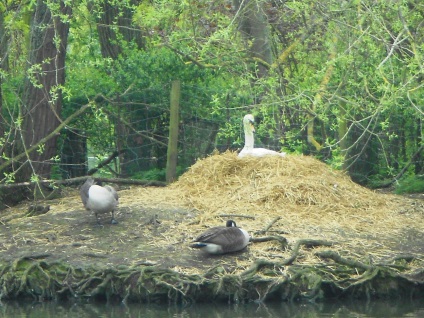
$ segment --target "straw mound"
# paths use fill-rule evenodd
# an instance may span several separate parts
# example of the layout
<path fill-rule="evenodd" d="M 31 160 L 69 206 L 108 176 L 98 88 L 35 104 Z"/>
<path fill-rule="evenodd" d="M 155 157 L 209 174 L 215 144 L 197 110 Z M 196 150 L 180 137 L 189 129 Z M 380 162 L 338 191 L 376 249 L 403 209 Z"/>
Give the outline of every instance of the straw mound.
<path fill-rule="evenodd" d="M 260 158 L 238 158 L 236 153 L 228 152 L 200 160 L 167 189 L 181 199 L 181 204 L 198 210 L 197 219 L 188 224 L 183 222 L 174 228 L 175 233 L 184 233 L 190 237 L 194 237 L 206 228 L 223 224 L 226 219 L 233 219 L 255 237 L 276 233 L 285 236 L 291 244 L 302 238 L 328 240 L 337 243 L 335 248 L 340 251 L 350 251 L 358 257 L 372 253 L 389 256 L 412 228 L 420 232 L 424 224 L 421 211 L 410 209 L 411 204 L 408 200 L 399 196 L 377 193 L 352 182 L 349 177 L 339 171 L 334 171 L 327 165 L 311 157 L 290 155 L 285 157 L 271 156 Z M 277 242 L 266 244 L 252 244 L 249 249 L 252 259 L 288 256 L 280 252 L 276 255 L 272 252 L 279 246 Z M 308 252 L 302 262 L 313 263 L 321 261 Z"/>
<path fill-rule="evenodd" d="M 219 204 L 216 200 L 230 202 L 241 201 L 279 207 L 283 204 L 289 204 L 304 207 L 315 205 L 319 205 L 322 211 L 343 211 L 354 208 L 365 209 L 380 204 L 384 204 L 384 198 L 376 198 L 375 193 L 354 183 L 346 176 L 340 172 L 331 170 L 327 165 L 311 157 L 301 156 L 287 156 L 283 158 L 275 156 L 270 156 L 263 158 L 247 158 L 239 159 L 235 153 L 228 152 L 222 155 L 212 156 L 198 162 L 185 174 L 179 180 L 175 186 L 184 192 L 187 198 L 197 197 L 203 201 L 208 198 L 212 199 L 212 203 Z M 208 202 L 205 207 L 211 206 Z"/>

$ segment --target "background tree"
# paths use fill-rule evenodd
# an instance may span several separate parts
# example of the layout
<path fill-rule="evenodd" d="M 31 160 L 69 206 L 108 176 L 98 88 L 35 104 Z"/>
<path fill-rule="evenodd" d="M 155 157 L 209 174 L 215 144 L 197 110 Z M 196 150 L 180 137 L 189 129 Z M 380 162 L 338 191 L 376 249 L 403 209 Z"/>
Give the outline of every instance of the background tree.
<path fill-rule="evenodd" d="M 22 100 L 22 107 L 21 114 L 22 124 L 21 137 L 23 142 L 21 150 L 26 152 L 25 164 L 20 173 L 20 180 L 28 180 L 31 175 L 38 178 L 49 178 L 51 170 L 52 163 L 57 155 L 57 150 L 56 146 L 57 136 L 53 136 L 40 143 L 43 139 L 53 132 L 61 121 L 62 92 L 65 84 L 65 61 L 69 23 L 69 17 L 72 8 L 62 1 L 56 2 L 38 0 L 35 9 L 31 24 L 29 62 Z M 29 147 L 39 144 L 36 151 L 28 152 Z"/>
<path fill-rule="evenodd" d="M 257 144 L 272 149 L 317 156 L 337 168 L 343 168 L 358 182 L 369 185 L 382 184 L 398 179 L 401 175 L 419 178 L 423 168 L 422 145 L 423 53 L 423 10 L 419 1 L 412 0 L 402 3 L 376 3 L 368 0 L 354 1 L 282 2 L 266 0 L 232 1 L 116 1 L 112 7 L 107 1 L 93 0 L 86 2 L 74 1 L 71 29 L 66 57 L 67 81 L 63 85 L 39 88 L 50 101 L 57 101 L 52 94 L 56 89 L 67 94 L 61 114 L 54 118 L 68 119 L 84 105 L 90 105 L 89 110 L 64 129 L 54 151 L 61 159 L 62 165 L 53 164 L 53 176 L 75 176 L 88 170 L 70 171 L 68 166 L 82 167 L 96 159 L 102 160 L 115 153 L 121 154 L 100 173 L 143 178 L 164 178 L 169 118 L 169 93 L 171 80 L 181 79 L 179 171 L 183 171 L 198 158 L 210 154 L 213 150 L 240 149 L 243 145 L 242 117 L 248 112 L 253 112 L 257 119 Z M 39 60 L 26 74 L 22 62 L 10 66 L 11 77 L 7 72 L 2 72 L 3 116 L 7 122 L 5 136 L 13 141 L 20 140 L 19 129 L 36 129 L 21 122 L 24 116 L 30 115 L 27 108 L 19 116 L 16 106 L 24 99 L 29 100 L 27 88 L 23 94 L 18 79 L 39 83 L 37 67 L 48 64 L 45 59 L 42 64 Z M 8 53 L 18 57 L 13 30 L 25 36 L 25 14 L 13 15 L 10 7 L 6 7 L 6 33 L 10 36 Z M 9 143 L 4 143 L 3 163 L 14 157 Z M 31 158 L 27 162 L 47 162 L 53 155 L 38 147 L 47 157 Z M 3 171 L 2 181 L 12 180 L 10 173 L 19 170 L 14 165 L 10 171 Z M 54 17 L 61 11 L 48 1 L 44 1 Z M 53 103 L 54 107 L 43 108 L 47 113 L 61 105 Z M 30 95 L 38 92 L 34 87 Z"/>
<path fill-rule="evenodd" d="M 2 117 L 3 111 L 3 100 L 2 87 L 3 75 L 7 70 L 7 45 L 8 39 L 6 35 L 4 17 L 6 8 L 2 5 L 0 8 L 0 116 Z M 3 137 L 5 129 L 3 117 L 0 123 L 0 136 Z"/>

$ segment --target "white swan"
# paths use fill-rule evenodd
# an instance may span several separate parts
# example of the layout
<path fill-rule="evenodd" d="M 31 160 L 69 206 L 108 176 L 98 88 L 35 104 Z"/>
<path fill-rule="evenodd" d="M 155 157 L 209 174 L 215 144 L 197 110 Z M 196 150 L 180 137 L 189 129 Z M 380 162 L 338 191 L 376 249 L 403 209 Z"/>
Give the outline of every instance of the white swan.
<path fill-rule="evenodd" d="M 86 181 L 82 186 L 80 190 L 80 194 L 82 202 L 85 208 L 94 212 L 98 226 L 100 223 L 98 216 L 98 213 L 104 213 L 111 212 L 112 215 L 111 224 L 118 224 L 114 217 L 114 211 L 118 204 L 118 195 L 114 188 L 107 185 L 103 187 L 100 185 L 95 184 L 94 178 L 89 177 Z"/>
<path fill-rule="evenodd" d="M 261 148 L 254 148 L 254 134 L 255 130 L 254 125 L 254 116 L 251 114 L 244 115 L 243 122 L 245 138 L 245 144 L 243 148 L 238 155 L 238 157 L 253 156 L 260 157 L 268 155 L 274 155 L 285 156 L 287 153 L 274 151 L 269 149 Z"/>
<path fill-rule="evenodd" d="M 226 226 L 220 226 L 211 228 L 207 230 L 196 238 L 193 243 L 189 246 L 193 248 L 198 248 L 205 252 L 209 254 L 221 254 L 235 252 L 244 249 L 248 244 L 250 240 L 250 236 L 247 231 L 236 226 L 236 224 L 233 220 L 229 220 L 226 222 Z"/>

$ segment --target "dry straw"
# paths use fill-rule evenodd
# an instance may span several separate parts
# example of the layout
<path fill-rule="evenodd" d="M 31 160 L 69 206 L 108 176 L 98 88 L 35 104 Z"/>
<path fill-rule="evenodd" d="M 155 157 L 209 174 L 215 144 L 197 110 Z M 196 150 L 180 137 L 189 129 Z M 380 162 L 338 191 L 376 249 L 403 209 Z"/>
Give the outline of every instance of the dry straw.
<path fill-rule="evenodd" d="M 195 208 L 202 212 L 201 217 L 209 220 L 226 213 L 241 214 L 261 219 L 265 217 L 269 218 L 280 217 L 293 222 L 299 222 L 298 226 L 313 225 L 325 225 L 336 221 L 349 228 L 360 230 L 376 230 L 375 222 L 379 222 L 381 226 L 387 226 L 393 216 L 399 217 L 399 210 L 406 203 L 397 196 L 377 193 L 352 182 L 349 177 L 339 171 L 335 171 L 325 164 L 312 157 L 304 156 L 288 156 L 284 157 L 272 156 L 261 158 L 254 157 L 239 159 L 235 153 L 227 152 L 221 155 L 215 155 L 199 161 L 170 188 L 178 192 L 183 202 L 191 204 Z"/>
<path fill-rule="evenodd" d="M 417 233 L 422 233 L 424 227 L 423 204 L 400 196 L 378 193 L 352 182 L 349 177 L 312 157 L 291 155 L 285 157 L 273 156 L 261 158 L 238 158 L 235 152 L 227 152 L 199 160 L 176 182 L 165 188 L 135 187 L 119 191 L 120 201 L 118 217 L 127 215 L 131 222 L 121 224 L 116 229 L 122 229 L 123 240 L 128 239 L 128 233 L 137 232 L 140 237 L 152 238 L 151 228 L 145 225 L 148 220 L 147 211 L 158 215 L 161 230 L 154 240 L 149 239 L 148 244 L 157 247 L 170 246 L 189 252 L 189 242 L 207 228 L 224 224 L 225 220 L 232 219 L 256 238 L 271 235 L 285 236 L 289 243 L 289 248 L 282 250 L 277 240 L 251 244 L 241 258 L 230 258 L 237 261 L 236 270 L 242 270 L 250 266 L 255 259 L 269 259 L 276 261 L 289 257 L 293 246 L 300 239 L 324 240 L 336 243 L 333 247 L 302 248 L 301 253 L 295 262 L 303 264 L 314 264 L 322 261 L 315 252 L 321 249 L 333 249 L 342 255 L 361 260 L 368 259 L 371 254 L 376 261 L 384 261 L 402 252 L 415 254 L 414 266 L 423 266 L 422 243 L 412 237 Z M 13 240 L 4 241 L 7 246 L 17 245 L 22 241 L 38 242 L 42 245 L 46 235 L 51 235 L 53 239 L 47 244 L 52 246 L 69 243 L 69 226 L 73 226 L 83 217 L 91 218 L 84 210 L 76 192 L 74 195 L 51 203 L 51 208 L 47 218 L 41 217 L 39 221 L 56 221 L 54 225 L 46 225 L 44 235 L 40 236 L 30 224 L 26 231 L 21 217 L 25 214 L 25 207 L 18 207 L 3 215 L 0 221 L 19 226 L 19 231 L 13 234 Z M 80 230 L 85 239 L 84 244 L 97 241 L 88 224 Z M 196 268 L 184 268 L 185 272 L 194 272 Z M 79 213 L 68 214 L 73 210 Z"/>
<path fill-rule="evenodd" d="M 336 248 L 340 250 L 349 250 L 350 254 L 359 257 L 373 253 L 382 257 L 389 257 L 404 232 L 413 229 L 421 230 L 424 226 L 422 205 L 419 210 L 411 201 L 403 197 L 375 192 L 353 182 L 342 172 L 333 170 L 327 165 L 312 157 L 307 156 L 289 155 L 285 157 L 271 156 L 260 158 L 238 158 L 236 153 L 228 152 L 200 160 L 196 163 L 168 189 L 181 200 L 181 204 L 198 210 L 196 223 L 198 227 L 189 226 L 183 222 L 176 229 L 187 232 L 194 237 L 198 232 L 206 227 L 221 225 L 226 219 L 231 218 L 252 233 L 260 233 L 265 228 L 269 227 L 268 234 L 281 233 L 291 242 L 301 238 L 322 239 L 332 240 L 338 243 Z M 252 257 L 282 257 L 281 253 L 274 253 L 277 243 L 260 243 L 250 247 Z M 317 259 L 311 254 L 304 261 L 313 262 Z"/>

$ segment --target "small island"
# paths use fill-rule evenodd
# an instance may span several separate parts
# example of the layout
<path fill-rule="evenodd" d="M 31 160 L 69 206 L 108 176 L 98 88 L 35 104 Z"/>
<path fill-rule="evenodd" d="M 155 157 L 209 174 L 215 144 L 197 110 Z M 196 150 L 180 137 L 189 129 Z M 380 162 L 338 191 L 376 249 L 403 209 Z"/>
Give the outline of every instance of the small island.
<path fill-rule="evenodd" d="M 83 208 L 77 188 L 63 188 L 61 197 L 41 203 L 50 207 L 41 213 L 28 213 L 32 201 L 2 211 L 0 218 L 0 269 L 1 299 L 68 300 L 88 299 L 131 302 L 164 302 L 182 303 L 223 301 L 231 303 L 304 300 L 315 301 L 334 298 L 412 298 L 422 296 L 424 291 L 423 237 L 424 219 L 424 200 L 368 190 L 351 181 L 349 177 L 312 157 L 296 155 L 238 158 L 236 152 L 226 152 L 199 160 L 175 182 L 165 187 L 152 187 L 117 185 L 120 201 L 116 213 L 117 225 L 110 224 L 108 215 L 103 217 L 102 226 L 96 226 L 95 218 Z M 195 237 L 208 228 L 223 224 L 228 219 L 233 219 L 251 234 L 252 240 L 246 249 L 235 253 L 211 256 L 189 247 Z"/>

